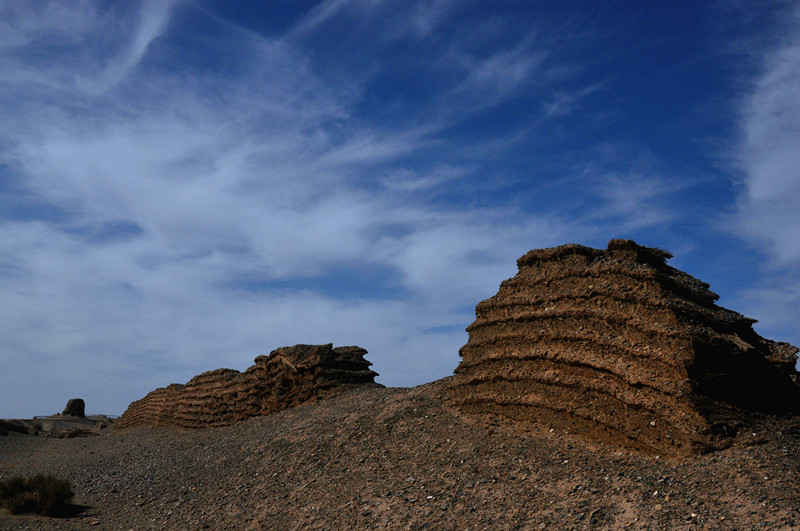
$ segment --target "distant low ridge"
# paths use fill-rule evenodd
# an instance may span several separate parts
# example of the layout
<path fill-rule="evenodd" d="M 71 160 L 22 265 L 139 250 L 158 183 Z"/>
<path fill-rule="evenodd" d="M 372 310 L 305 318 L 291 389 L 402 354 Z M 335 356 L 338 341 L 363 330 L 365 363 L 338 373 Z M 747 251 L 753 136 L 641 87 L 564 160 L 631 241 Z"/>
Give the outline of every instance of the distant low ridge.
<path fill-rule="evenodd" d="M 677 454 L 700 453 L 725 446 L 730 437 L 747 424 L 750 413 L 797 413 L 800 409 L 796 347 L 762 338 L 751 328 L 754 320 L 715 305 L 718 296 L 703 282 L 666 264 L 671 255 L 662 249 L 643 247 L 630 240 L 612 240 L 605 251 L 574 244 L 531 251 L 518 260 L 519 274 L 501 284 L 498 294 L 476 305 L 476 320 L 468 327 L 469 341 L 459 352 L 462 358 L 449 393 L 464 412 L 489 414 L 524 421 L 535 421 L 581 436 L 652 453 Z"/>
<path fill-rule="evenodd" d="M 276 349 L 267 356 L 256 356 L 255 364 L 243 372 L 230 369 L 219 369 L 203 373 L 193 378 L 186 385 L 172 384 L 165 388 L 159 388 L 131 404 L 116 423 L 116 429 L 145 425 L 178 428 L 200 428 L 228 425 L 247 418 L 272 413 L 307 402 L 312 402 L 329 396 L 349 386 L 381 386 L 373 381 L 377 373 L 369 369 L 371 363 L 364 358 L 366 350 L 356 346 L 333 348 L 332 344 L 320 345 L 298 345 Z"/>

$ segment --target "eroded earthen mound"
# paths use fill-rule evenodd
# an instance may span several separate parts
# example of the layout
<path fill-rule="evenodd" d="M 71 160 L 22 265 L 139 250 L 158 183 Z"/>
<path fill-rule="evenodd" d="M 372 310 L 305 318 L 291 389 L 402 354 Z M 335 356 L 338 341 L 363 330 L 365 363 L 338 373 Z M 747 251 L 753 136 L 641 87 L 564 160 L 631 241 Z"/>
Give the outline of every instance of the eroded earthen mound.
<path fill-rule="evenodd" d="M 69 399 L 61 415 L 78 417 L 81 418 L 85 417 L 85 400 L 78 398 L 74 399 Z"/>
<path fill-rule="evenodd" d="M 203 373 L 193 378 L 186 385 L 172 384 L 165 388 L 159 388 L 131 404 L 117 422 L 116 427 L 123 428 L 140 425 L 193 428 L 228 425 L 246 418 L 268 414 L 306 402 L 318 400 L 351 385 L 379 385 L 374 382 L 375 372 L 369 369 L 371 363 L 363 358 L 367 350 L 354 346 L 332 348 L 332 344 L 322 345 L 298 345 L 276 349 L 267 356 L 256 356 L 255 364 L 243 372 L 229 369 L 219 369 Z"/>
<path fill-rule="evenodd" d="M 462 358 L 449 393 L 463 410 L 538 422 L 594 439 L 657 453 L 687 454 L 711 450 L 725 444 L 725 439 L 743 426 L 752 412 L 786 413 L 800 410 L 800 389 L 795 368 L 797 347 L 760 338 L 752 329 L 753 320 L 714 304 L 718 297 L 703 282 L 664 263 L 671 255 L 664 250 L 643 247 L 630 240 L 612 240 L 604 251 L 573 244 L 531 251 L 518 260 L 519 274 L 501 284 L 498 294 L 476 305 L 476 321 L 468 327 L 469 341 L 460 351 Z"/>

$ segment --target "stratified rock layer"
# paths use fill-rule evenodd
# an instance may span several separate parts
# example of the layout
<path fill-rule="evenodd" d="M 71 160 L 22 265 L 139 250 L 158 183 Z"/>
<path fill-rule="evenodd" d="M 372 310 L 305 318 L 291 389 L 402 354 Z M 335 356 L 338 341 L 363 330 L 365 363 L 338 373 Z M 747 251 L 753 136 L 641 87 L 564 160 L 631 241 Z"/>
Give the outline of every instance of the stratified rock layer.
<path fill-rule="evenodd" d="M 369 369 L 371 363 L 364 359 L 367 350 L 354 346 L 332 348 L 332 344 L 322 345 L 299 345 L 276 349 L 267 356 L 256 356 L 255 364 L 243 372 L 229 369 L 219 369 L 203 373 L 193 378 L 186 385 L 174 384 L 153 391 L 140 400 L 134 401 L 116 423 L 116 429 L 142 425 L 187 428 L 199 428 L 228 425 L 246 418 L 268 414 L 306 402 L 319 400 L 347 386 L 379 385 L 374 382 L 375 372 Z"/>
<path fill-rule="evenodd" d="M 463 410 L 538 422 L 590 438 L 654 453 L 687 454 L 707 451 L 726 445 L 725 440 L 745 424 L 750 412 L 785 413 L 799 410 L 800 395 L 795 368 L 797 348 L 761 338 L 752 328 L 753 320 L 715 305 L 718 298 L 704 282 L 665 264 L 671 255 L 664 250 L 643 247 L 630 240 L 612 240 L 604 251 L 573 244 L 531 251 L 518 260 L 519 274 L 501 284 L 498 294 L 476 305 L 476 321 L 468 327 L 469 341 L 460 351 L 462 358 L 449 393 Z"/>

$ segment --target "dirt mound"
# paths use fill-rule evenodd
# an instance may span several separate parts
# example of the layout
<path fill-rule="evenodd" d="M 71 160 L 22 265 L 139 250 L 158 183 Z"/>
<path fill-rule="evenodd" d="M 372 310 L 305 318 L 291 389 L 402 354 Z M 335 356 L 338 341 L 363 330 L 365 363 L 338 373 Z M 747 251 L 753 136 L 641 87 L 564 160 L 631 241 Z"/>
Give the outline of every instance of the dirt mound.
<path fill-rule="evenodd" d="M 10 515 L 0 509 L 0 530 L 186 529 L 191 530 L 484 530 L 697 530 L 797 530 L 800 520 L 800 417 L 789 419 L 767 416 L 726 450 L 688 458 L 658 457 L 611 447 L 537 425 L 524 432 L 507 423 L 489 424 L 451 408 L 441 395 L 453 378 L 411 389 L 366 387 L 350 389 L 328 399 L 222 427 L 201 430 L 127 429 L 81 439 L 54 439 L 14 434 L 0 438 L 0 477 L 53 473 L 72 482 L 76 504 L 87 508 L 81 515 L 68 519 Z"/>
<path fill-rule="evenodd" d="M 538 422 L 593 439 L 660 454 L 693 454 L 720 448 L 757 413 L 796 413 L 800 407 L 796 347 L 764 339 L 753 331 L 753 320 L 714 304 L 719 297 L 703 282 L 666 264 L 671 255 L 664 250 L 643 247 L 630 240 L 612 240 L 604 251 L 573 244 L 531 251 L 518 260 L 519 274 L 501 284 L 498 294 L 476 305 L 476 320 L 468 327 L 469 341 L 460 351 L 462 358 L 449 394 L 464 411 Z"/>
<path fill-rule="evenodd" d="M 69 399 L 61 415 L 70 416 L 81 418 L 85 417 L 85 400 L 78 398 L 74 399 Z"/>
<path fill-rule="evenodd" d="M 172 384 L 165 388 L 159 388 L 131 404 L 117 422 L 116 429 L 142 425 L 188 428 L 199 428 L 228 425 L 246 418 L 264 415 L 329 396 L 344 387 L 356 385 L 380 386 L 374 382 L 375 372 L 368 368 L 372 364 L 363 358 L 367 350 L 354 346 L 332 348 L 332 344 L 322 345 L 298 345 L 276 349 L 267 356 L 256 356 L 255 364 L 243 372 L 229 369 L 219 369 L 203 373 L 193 378 L 186 385 Z"/>

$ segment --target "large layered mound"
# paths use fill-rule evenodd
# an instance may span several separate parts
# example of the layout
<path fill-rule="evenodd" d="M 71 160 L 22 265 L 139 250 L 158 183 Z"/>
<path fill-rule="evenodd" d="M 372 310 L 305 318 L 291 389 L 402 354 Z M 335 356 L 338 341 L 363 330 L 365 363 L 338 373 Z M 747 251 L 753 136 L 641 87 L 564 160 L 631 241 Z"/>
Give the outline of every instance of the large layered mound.
<path fill-rule="evenodd" d="M 219 369 L 203 373 L 193 378 L 186 385 L 174 384 L 153 391 L 140 400 L 134 401 L 116 423 L 116 429 L 142 425 L 188 428 L 199 428 L 228 425 L 246 418 L 263 415 L 326 397 L 346 386 L 359 385 L 379 385 L 374 382 L 375 372 L 369 369 L 371 363 L 364 359 L 367 350 L 354 346 L 332 348 L 332 344 L 322 345 L 298 345 L 276 349 L 267 356 L 256 356 L 255 364 L 243 372 L 229 369 Z"/>
<path fill-rule="evenodd" d="M 784 413 L 800 410 L 800 390 L 795 369 L 797 347 L 760 338 L 752 329 L 753 320 L 715 305 L 717 297 L 706 284 L 664 263 L 671 255 L 663 250 L 643 247 L 630 240 L 612 240 L 605 251 L 574 245 L 531 251 L 518 260 L 519 274 L 501 284 L 498 294 L 476 305 L 476 321 L 468 327 L 469 341 L 460 351 L 462 358 L 449 393 L 464 411 L 500 415 L 519 420 L 532 420 L 594 439 L 657 453 L 684 454 L 711 450 L 725 444 L 725 439 L 746 424 L 751 412 Z"/>

